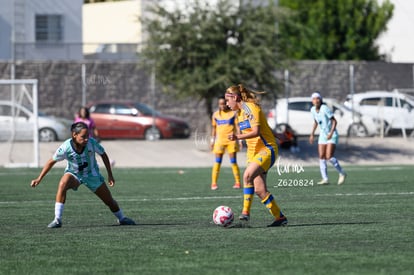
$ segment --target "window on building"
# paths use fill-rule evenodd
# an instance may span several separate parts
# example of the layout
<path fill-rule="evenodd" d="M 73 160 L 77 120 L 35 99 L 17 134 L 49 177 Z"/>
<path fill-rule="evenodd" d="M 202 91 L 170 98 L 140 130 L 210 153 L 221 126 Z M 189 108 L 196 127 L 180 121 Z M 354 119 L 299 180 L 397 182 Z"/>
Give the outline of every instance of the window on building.
<path fill-rule="evenodd" d="M 58 42 L 62 41 L 63 36 L 63 32 L 62 15 L 35 15 L 35 37 L 37 42 Z"/>

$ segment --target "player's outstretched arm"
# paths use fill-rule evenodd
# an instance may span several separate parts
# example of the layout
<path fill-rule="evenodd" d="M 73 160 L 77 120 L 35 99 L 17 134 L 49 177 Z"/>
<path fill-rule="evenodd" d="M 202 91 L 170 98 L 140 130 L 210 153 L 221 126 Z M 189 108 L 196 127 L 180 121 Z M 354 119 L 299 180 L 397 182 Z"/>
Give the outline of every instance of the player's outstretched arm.
<path fill-rule="evenodd" d="M 115 184 L 115 180 L 112 174 L 112 171 L 109 159 L 106 153 L 103 153 L 101 156 L 103 162 L 106 168 L 108 176 L 108 183 L 111 187 L 112 186 Z"/>
<path fill-rule="evenodd" d="M 52 160 L 54 159 L 49 159 L 45 165 L 44 166 L 41 172 L 37 178 L 31 181 L 31 187 L 35 187 L 40 183 L 43 178 L 50 170 L 55 164 L 58 161 Z"/>

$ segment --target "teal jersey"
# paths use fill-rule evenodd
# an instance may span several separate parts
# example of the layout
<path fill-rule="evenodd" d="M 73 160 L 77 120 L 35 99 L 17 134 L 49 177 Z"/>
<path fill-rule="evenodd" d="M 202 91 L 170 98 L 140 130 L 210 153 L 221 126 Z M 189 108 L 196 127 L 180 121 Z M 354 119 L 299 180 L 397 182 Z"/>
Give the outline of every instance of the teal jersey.
<path fill-rule="evenodd" d="M 320 107 L 319 112 L 316 112 L 316 109 L 314 105 L 311 109 L 311 112 L 315 121 L 316 121 L 319 126 L 320 130 L 320 133 L 325 135 L 326 136 L 330 132 L 332 125 L 331 118 L 335 116 L 333 114 L 327 105 L 323 104 Z M 337 135 L 337 132 L 335 128 L 334 135 Z"/>
<path fill-rule="evenodd" d="M 95 153 L 101 155 L 105 153 L 104 148 L 93 138 L 89 138 L 87 144 L 84 149 L 82 153 L 77 153 L 74 149 L 73 143 L 72 139 L 66 140 L 56 151 L 53 156 L 53 160 L 58 161 L 67 160 L 67 165 L 65 171 L 73 174 L 80 178 L 86 178 L 91 176 L 95 177 L 100 175 L 98 164 L 95 157 Z"/>

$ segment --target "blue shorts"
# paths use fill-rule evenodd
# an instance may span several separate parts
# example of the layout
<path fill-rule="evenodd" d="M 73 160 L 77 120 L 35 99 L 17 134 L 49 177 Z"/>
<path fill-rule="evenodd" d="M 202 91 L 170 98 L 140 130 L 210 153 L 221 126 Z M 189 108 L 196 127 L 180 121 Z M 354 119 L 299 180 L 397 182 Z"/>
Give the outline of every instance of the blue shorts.
<path fill-rule="evenodd" d="M 104 179 L 102 175 L 94 176 L 80 177 L 77 175 L 70 172 L 65 172 L 68 173 L 75 177 L 79 183 L 84 185 L 88 188 L 93 192 L 95 193 L 98 188 L 104 183 Z M 73 190 L 77 191 L 77 188 L 73 188 Z"/>

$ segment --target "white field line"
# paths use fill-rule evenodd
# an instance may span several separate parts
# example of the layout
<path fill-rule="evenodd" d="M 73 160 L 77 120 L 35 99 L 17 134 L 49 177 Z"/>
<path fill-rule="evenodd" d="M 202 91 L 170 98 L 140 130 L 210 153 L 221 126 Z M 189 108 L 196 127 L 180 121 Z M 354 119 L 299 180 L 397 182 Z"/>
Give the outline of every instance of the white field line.
<path fill-rule="evenodd" d="M 201 196 L 194 197 L 187 197 L 167 198 L 151 199 L 147 198 L 135 199 L 123 199 L 119 201 L 137 202 L 160 201 L 189 201 L 200 200 L 233 199 L 239 199 L 243 197 L 240 195 L 238 196 L 216 196 L 200 197 Z M 349 196 L 410 196 L 414 195 L 414 192 L 396 192 L 391 193 L 385 192 L 381 193 L 380 191 L 375 193 L 346 193 L 324 194 L 317 194 L 313 196 L 322 197 Z M 42 201 L 0 201 L 0 205 L 23 204 L 47 204 L 54 203 L 50 200 L 44 200 Z M 84 200 L 83 203 L 101 203 L 100 201 L 94 200 Z M 79 203 L 79 201 L 76 202 Z"/>
<path fill-rule="evenodd" d="M 169 198 L 147 199 L 149 198 L 133 199 L 125 199 L 119 200 L 117 201 L 139 202 L 156 201 L 182 201 L 201 200 L 205 200 L 226 199 L 239 199 L 243 197 L 240 195 L 238 196 L 220 196 L 198 197 L 187 197 Z M 0 205 L 15 204 L 42 204 L 46 203 L 48 204 L 52 202 L 53 203 L 51 200 L 47 200 L 42 201 L 0 201 Z M 97 200 L 84 200 L 83 202 L 89 203 L 90 202 L 94 203 L 96 202 L 101 203 L 101 201 Z"/>
<path fill-rule="evenodd" d="M 407 166 L 406 165 L 396 166 L 395 165 L 391 166 L 379 166 L 364 165 L 356 167 L 345 167 L 347 171 L 358 171 L 362 170 L 366 171 L 369 170 L 373 171 L 394 170 L 400 170 Z M 144 173 L 167 174 L 186 173 L 186 170 L 196 169 L 198 168 L 181 168 L 173 169 L 168 167 L 166 170 L 158 169 L 154 169 L 152 170 L 148 168 L 142 167 L 144 168 L 138 168 L 133 173 L 140 172 L 140 169 L 144 169 L 146 170 L 141 172 Z M 0 172 L 0 176 L 3 175 L 26 175 L 37 174 L 32 172 L 23 172 L 20 170 L 9 169 L 8 171 Z M 307 166 L 305 170 L 319 170 L 319 167 L 315 166 Z M 49 172 L 48 174 L 63 174 L 62 170 L 57 171 L 56 169 Z M 233 173 L 227 169 L 223 169 L 222 173 Z M 276 169 L 276 165 L 269 170 L 271 170 Z M 292 165 L 293 163 L 287 163 Z M 124 168 L 129 169 L 131 168 Z M 119 169 L 125 169 L 121 168 Z M 200 167 L 203 168 L 205 167 Z"/>
<path fill-rule="evenodd" d="M 326 194 L 317 194 L 314 196 L 319 196 L 324 197 L 329 196 L 327 197 L 336 196 L 397 196 L 414 195 L 414 192 L 397 192 L 393 193 L 381 192 L 378 192 L 374 193 L 344 193 Z"/>

